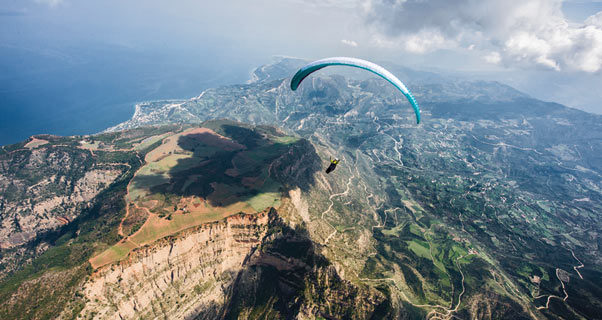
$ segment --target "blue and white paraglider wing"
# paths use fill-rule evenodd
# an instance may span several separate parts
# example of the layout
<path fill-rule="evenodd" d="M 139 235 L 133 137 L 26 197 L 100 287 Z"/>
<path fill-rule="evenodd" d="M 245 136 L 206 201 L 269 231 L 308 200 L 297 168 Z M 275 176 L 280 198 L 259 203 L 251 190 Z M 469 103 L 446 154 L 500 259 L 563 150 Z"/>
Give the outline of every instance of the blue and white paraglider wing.
<path fill-rule="evenodd" d="M 392 84 L 404 94 L 414 109 L 417 123 L 420 123 L 420 110 L 417 102 L 412 94 L 404 84 L 399 79 L 386 69 L 374 63 L 361 59 L 346 57 L 333 57 L 315 61 L 301 68 L 293 77 L 290 85 L 292 90 L 296 90 L 303 80 L 312 73 L 325 67 L 337 65 L 354 67 L 363 69 L 371 72 L 383 78 Z"/>

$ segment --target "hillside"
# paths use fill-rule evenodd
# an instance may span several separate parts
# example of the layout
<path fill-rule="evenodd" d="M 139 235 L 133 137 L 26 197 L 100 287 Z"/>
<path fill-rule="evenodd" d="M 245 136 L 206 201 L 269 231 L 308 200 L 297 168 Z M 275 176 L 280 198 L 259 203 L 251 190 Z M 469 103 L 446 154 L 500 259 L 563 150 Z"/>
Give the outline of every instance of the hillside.
<path fill-rule="evenodd" d="M 36 137 L 20 144 L 0 148 L 1 232 L 11 236 L 2 245 L 0 297 L 7 302 L 0 311 L 1 318 L 27 317 L 130 318 L 171 316 L 175 318 L 396 318 L 595 319 L 602 310 L 602 217 L 602 117 L 531 98 L 507 86 L 493 82 L 457 81 L 401 68 L 397 69 L 421 104 L 423 122 L 417 126 L 405 98 L 380 79 L 328 72 L 306 79 L 297 92 L 292 92 L 284 75 L 291 74 L 303 60 L 287 59 L 257 69 L 251 83 L 207 90 L 194 99 L 138 103 L 132 119 L 98 135 L 82 137 Z M 322 172 L 330 155 L 343 159 L 336 171 L 328 175 Z M 41 211 L 36 203 L 54 203 Z"/>

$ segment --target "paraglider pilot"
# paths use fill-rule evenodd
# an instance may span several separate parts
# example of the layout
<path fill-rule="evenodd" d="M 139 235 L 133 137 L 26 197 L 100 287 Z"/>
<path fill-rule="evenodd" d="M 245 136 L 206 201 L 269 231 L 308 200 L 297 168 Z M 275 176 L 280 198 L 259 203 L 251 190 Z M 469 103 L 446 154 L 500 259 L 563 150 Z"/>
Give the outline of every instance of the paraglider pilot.
<path fill-rule="evenodd" d="M 340 160 L 337 158 L 334 159 L 330 158 L 330 165 L 326 170 L 325 172 L 328 174 L 333 171 L 334 171 L 336 167 Z"/>

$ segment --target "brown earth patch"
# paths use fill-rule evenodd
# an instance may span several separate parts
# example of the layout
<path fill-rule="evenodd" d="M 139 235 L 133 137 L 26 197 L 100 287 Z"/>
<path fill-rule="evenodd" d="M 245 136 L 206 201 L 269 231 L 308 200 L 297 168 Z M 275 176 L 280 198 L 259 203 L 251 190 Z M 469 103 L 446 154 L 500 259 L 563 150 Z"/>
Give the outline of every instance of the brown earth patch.
<path fill-rule="evenodd" d="M 146 200 L 141 203 L 142 206 L 152 210 L 152 209 L 156 208 L 159 204 L 160 203 L 159 200 Z"/>
<path fill-rule="evenodd" d="M 207 128 L 197 128 L 188 130 L 181 135 L 191 136 L 201 142 L 209 146 L 216 147 L 221 149 L 225 151 L 233 151 L 238 150 L 245 149 L 245 146 L 235 142 L 228 138 L 218 134 L 212 130 Z"/>
<path fill-rule="evenodd" d="M 190 152 L 184 150 L 178 145 L 180 137 L 185 136 L 190 139 L 196 140 L 208 146 L 220 148 L 225 151 L 232 151 L 246 148 L 244 146 L 237 143 L 226 137 L 222 136 L 207 128 L 191 128 L 179 134 L 172 135 L 163 139 L 163 144 L 150 152 L 146 155 L 145 160 L 147 163 L 151 162 L 155 162 L 171 154 L 177 153 Z"/>
<path fill-rule="evenodd" d="M 29 149 L 33 149 L 38 147 L 50 143 L 46 140 L 40 139 L 33 137 L 31 137 L 31 141 L 28 142 L 24 147 Z"/>

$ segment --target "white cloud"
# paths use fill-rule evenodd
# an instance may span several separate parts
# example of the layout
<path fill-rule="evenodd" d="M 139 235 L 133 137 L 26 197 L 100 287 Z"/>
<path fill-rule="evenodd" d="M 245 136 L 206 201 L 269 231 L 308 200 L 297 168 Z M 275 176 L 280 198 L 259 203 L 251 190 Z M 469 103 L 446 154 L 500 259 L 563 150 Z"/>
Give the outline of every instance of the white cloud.
<path fill-rule="evenodd" d="M 342 39 L 341 42 L 342 43 L 349 46 L 353 47 L 357 47 L 358 45 L 359 44 L 355 41 L 351 40 Z"/>
<path fill-rule="evenodd" d="M 368 23 L 375 27 L 380 37 L 375 37 L 375 45 L 396 43 L 398 47 L 414 53 L 423 53 L 444 48 L 448 49 L 461 48 L 484 51 L 484 60 L 496 64 L 513 65 L 523 67 L 538 66 L 546 69 L 596 72 L 602 69 L 602 11 L 590 17 L 580 24 L 569 23 L 562 13 L 562 0 L 459 0 L 455 1 L 443 0 L 368 0 L 362 7 Z"/>
<path fill-rule="evenodd" d="M 410 52 L 417 53 L 423 53 L 446 47 L 451 44 L 447 43 L 443 35 L 437 30 L 422 30 L 418 32 L 407 37 L 404 42 L 403 45 L 406 50 Z"/>
<path fill-rule="evenodd" d="M 484 56 L 485 61 L 486 61 L 493 64 L 497 64 L 501 62 L 501 55 L 498 53 L 500 52 L 490 52 L 490 53 Z"/>

